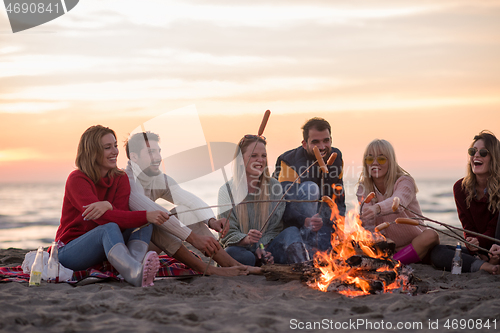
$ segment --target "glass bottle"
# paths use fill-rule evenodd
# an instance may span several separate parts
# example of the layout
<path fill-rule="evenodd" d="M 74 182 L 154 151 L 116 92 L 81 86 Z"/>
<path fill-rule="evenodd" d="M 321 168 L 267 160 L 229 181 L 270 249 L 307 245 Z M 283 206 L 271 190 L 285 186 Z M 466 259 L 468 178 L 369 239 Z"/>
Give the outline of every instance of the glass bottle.
<path fill-rule="evenodd" d="M 43 262 L 43 248 L 44 247 L 40 246 L 37 251 L 35 259 L 31 268 L 29 284 L 29 286 L 40 286 L 41 284 L 41 278 L 43 270 L 44 263 Z"/>
<path fill-rule="evenodd" d="M 51 250 L 47 269 L 47 278 L 48 282 L 59 282 L 59 268 L 58 251 L 58 247 L 56 242 L 52 242 Z"/>
<path fill-rule="evenodd" d="M 463 262 L 461 255 L 461 247 L 460 243 L 458 243 L 456 248 L 454 257 L 452 261 L 452 266 L 451 273 L 454 274 L 461 274 L 462 270 L 462 266 Z"/>

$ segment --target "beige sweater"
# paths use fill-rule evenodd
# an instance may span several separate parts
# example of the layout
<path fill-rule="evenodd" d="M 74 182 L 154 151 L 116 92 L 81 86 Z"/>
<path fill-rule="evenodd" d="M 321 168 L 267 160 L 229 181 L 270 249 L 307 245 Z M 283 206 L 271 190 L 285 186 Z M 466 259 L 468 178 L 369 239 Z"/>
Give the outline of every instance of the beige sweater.
<path fill-rule="evenodd" d="M 401 207 L 395 212 L 392 211 L 393 197 L 399 197 L 401 204 L 421 215 L 421 210 L 416 197 L 416 190 L 413 180 L 407 176 L 401 176 L 396 182 L 394 188 L 394 192 L 391 197 L 387 198 L 376 189 L 375 194 L 375 198 L 364 206 L 372 206 L 376 204 L 380 206 L 381 212 L 376 218 L 367 221 L 363 219 L 363 227 L 369 230 L 373 231 L 376 226 L 384 222 L 393 222 L 396 218 L 403 217 L 412 217 L 416 216 Z M 412 240 L 426 229 L 425 227 L 393 224 L 380 232 L 386 237 L 392 240 L 396 243 L 396 252 L 411 243 Z M 361 202 L 362 198 L 366 197 L 367 193 L 363 193 L 363 187 L 359 186 L 357 192 L 358 201 Z"/>

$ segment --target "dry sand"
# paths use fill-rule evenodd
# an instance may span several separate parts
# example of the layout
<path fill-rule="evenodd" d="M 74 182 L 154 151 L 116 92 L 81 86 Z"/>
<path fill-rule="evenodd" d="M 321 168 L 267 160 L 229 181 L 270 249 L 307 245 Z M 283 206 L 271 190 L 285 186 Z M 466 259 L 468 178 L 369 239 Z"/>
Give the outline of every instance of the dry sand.
<path fill-rule="evenodd" d="M 307 331 L 382 332 L 404 331 L 409 332 L 500 332 L 500 276 L 493 276 L 483 272 L 454 275 L 436 270 L 427 265 L 413 264 L 415 275 L 431 286 L 432 293 L 415 296 L 400 294 L 371 295 L 351 299 L 335 293 L 324 293 L 310 288 L 296 281 L 285 283 L 265 280 L 264 276 L 247 276 L 232 278 L 214 277 L 197 277 L 181 280 L 172 279 L 156 281 L 153 288 L 135 288 L 123 282 L 106 282 L 76 287 L 64 283 L 56 284 L 44 284 L 40 287 L 28 287 L 27 283 L 0 283 L 0 332 L 231 332 L 281 332 L 305 330 L 316 322 L 316 329 Z M 0 265 L 20 265 L 27 251 L 16 249 L 0 250 Z M 490 328 L 478 329 L 480 323 L 484 325 L 488 319 Z M 414 327 L 410 329 L 397 329 L 397 324 Z M 469 325 L 469 328 L 460 329 L 460 320 Z M 450 328 L 444 327 L 448 320 Z"/>

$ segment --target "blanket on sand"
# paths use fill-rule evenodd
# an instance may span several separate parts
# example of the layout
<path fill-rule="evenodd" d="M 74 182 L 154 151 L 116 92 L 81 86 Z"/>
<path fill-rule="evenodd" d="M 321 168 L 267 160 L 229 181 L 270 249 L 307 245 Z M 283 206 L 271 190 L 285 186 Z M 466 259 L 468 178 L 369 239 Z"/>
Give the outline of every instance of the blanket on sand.
<path fill-rule="evenodd" d="M 101 281 L 106 279 L 121 280 L 118 276 L 119 273 L 114 269 L 108 261 L 104 261 L 102 264 L 96 265 L 85 270 L 74 272 L 72 278 L 66 283 L 75 284 L 90 277 L 101 280 Z M 159 255 L 160 263 L 160 268 L 156 276 L 157 277 L 172 277 L 193 276 L 200 275 L 200 273 L 191 269 L 184 264 L 167 255 Z M 16 266 L 12 267 L 0 267 L 0 282 L 28 282 L 30 277 L 29 274 L 24 274 L 21 266 Z"/>

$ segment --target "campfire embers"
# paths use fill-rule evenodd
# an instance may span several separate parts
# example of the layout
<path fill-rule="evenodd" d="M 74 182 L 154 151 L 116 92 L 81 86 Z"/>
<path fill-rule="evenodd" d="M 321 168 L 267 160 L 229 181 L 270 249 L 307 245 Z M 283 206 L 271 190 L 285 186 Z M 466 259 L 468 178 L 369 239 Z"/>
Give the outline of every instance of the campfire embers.
<path fill-rule="evenodd" d="M 332 208 L 332 220 L 338 229 L 331 236 L 332 249 L 325 252 L 316 252 L 313 261 L 292 265 L 275 265 L 262 267 L 267 278 L 273 280 L 286 280 L 299 279 L 311 287 L 326 292 L 336 292 L 351 297 L 372 294 L 391 292 L 397 292 L 412 293 L 417 289 L 410 284 L 414 278 L 410 268 L 406 267 L 399 262 L 390 259 L 395 249 L 395 243 L 386 240 L 379 232 L 372 232 L 363 228 L 357 214 L 353 211 L 348 213 L 346 218 L 339 216 L 334 201 L 322 199 Z"/>
<path fill-rule="evenodd" d="M 410 272 L 403 272 L 403 266 L 390 258 L 394 251 L 394 243 L 381 240 L 376 242 L 350 239 L 354 234 L 348 233 L 342 241 L 337 240 L 338 244 L 328 253 L 316 253 L 313 265 L 322 273 L 306 281 L 308 286 L 324 291 L 334 291 L 352 297 L 370 294 L 389 292 L 395 289 L 403 289 L 412 278 Z M 374 235 L 373 238 L 382 236 Z M 364 232 L 363 238 L 367 236 Z"/>

